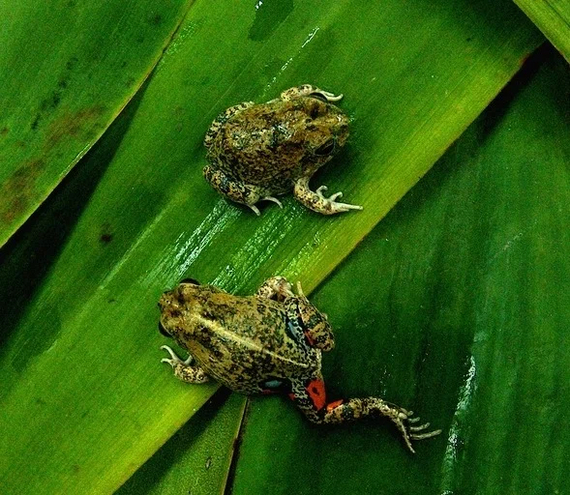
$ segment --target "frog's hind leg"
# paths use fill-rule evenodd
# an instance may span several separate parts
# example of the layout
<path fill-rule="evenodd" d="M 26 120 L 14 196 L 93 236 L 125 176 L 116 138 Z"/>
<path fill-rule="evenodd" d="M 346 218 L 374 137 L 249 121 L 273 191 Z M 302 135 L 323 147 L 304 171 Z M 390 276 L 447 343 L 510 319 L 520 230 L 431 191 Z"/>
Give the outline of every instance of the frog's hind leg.
<path fill-rule="evenodd" d="M 267 191 L 262 187 L 243 183 L 232 178 L 220 170 L 216 170 L 210 166 L 206 166 L 203 170 L 204 178 L 211 184 L 214 189 L 224 196 L 235 202 L 243 204 L 251 208 L 260 217 L 260 212 L 255 204 L 263 200 L 273 201 L 282 208 L 282 204 L 277 199 L 267 195 Z"/>
<path fill-rule="evenodd" d="M 297 87 L 291 88 L 281 93 L 281 99 L 287 101 L 296 98 L 300 96 L 307 96 L 314 97 L 326 102 L 335 102 L 339 101 L 343 98 L 342 94 L 338 95 L 325 91 L 315 86 L 308 84 L 304 84 Z"/>
<path fill-rule="evenodd" d="M 439 435 L 442 430 L 436 430 L 424 433 L 420 433 L 429 427 L 429 423 L 415 426 L 419 421 L 419 417 L 413 417 L 413 413 L 377 397 L 355 398 L 327 402 L 324 383 L 321 376 L 302 382 L 293 382 L 292 392 L 290 396 L 311 422 L 318 424 L 337 424 L 362 419 L 367 417 L 372 418 L 385 417 L 394 423 L 402 435 L 407 446 L 411 452 L 415 453 L 411 442 L 429 438 Z"/>
<path fill-rule="evenodd" d="M 295 198 L 305 206 L 314 211 L 326 215 L 330 215 L 345 212 L 352 210 L 363 210 L 362 206 L 354 205 L 340 202 L 336 202 L 336 199 L 342 197 L 342 193 L 338 192 L 332 195 L 328 198 L 324 196 L 323 192 L 327 190 L 326 186 L 319 187 L 315 192 L 309 188 L 309 177 L 302 177 L 295 182 L 294 191 Z"/>
<path fill-rule="evenodd" d="M 207 149 L 209 149 L 213 142 L 221 127 L 233 116 L 243 110 L 253 105 L 255 103 L 250 101 L 251 102 L 243 102 L 228 108 L 223 112 L 218 115 L 214 120 L 210 126 L 205 136 L 204 140 L 204 144 Z"/>
<path fill-rule="evenodd" d="M 193 359 L 191 355 L 184 361 L 176 355 L 176 354 L 169 346 L 163 345 L 161 349 L 166 350 L 170 356 L 170 358 L 163 358 L 160 362 L 169 364 L 173 368 L 175 376 L 184 382 L 198 384 L 208 382 L 210 378 L 206 374 L 203 369 L 195 365 L 191 365 Z"/>

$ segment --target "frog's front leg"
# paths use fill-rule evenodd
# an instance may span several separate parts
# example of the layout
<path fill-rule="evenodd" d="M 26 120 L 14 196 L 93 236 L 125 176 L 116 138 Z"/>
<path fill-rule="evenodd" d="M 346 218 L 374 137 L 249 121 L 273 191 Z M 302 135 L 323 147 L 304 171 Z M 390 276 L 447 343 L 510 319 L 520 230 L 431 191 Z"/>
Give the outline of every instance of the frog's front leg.
<path fill-rule="evenodd" d="M 362 419 L 368 417 L 372 418 L 385 417 L 394 423 L 402 435 L 407 446 L 411 452 L 416 453 L 410 442 L 429 438 L 439 435 L 442 430 L 436 430 L 425 433 L 420 433 L 429 427 L 429 423 L 415 426 L 419 421 L 420 417 L 413 417 L 413 412 L 389 403 L 377 397 L 356 398 L 327 402 L 324 383 L 321 376 L 317 376 L 309 380 L 297 380 L 292 382 L 292 392 L 290 396 L 311 422 L 318 424 L 335 424 Z"/>
<path fill-rule="evenodd" d="M 362 206 L 336 202 L 336 199 L 342 197 L 342 193 L 338 192 L 327 198 L 322 193 L 327 190 L 327 186 L 321 186 L 314 192 L 309 187 L 309 177 L 302 177 L 295 182 L 294 191 L 294 195 L 297 200 L 310 209 L 316 212 L 326 215 L 330 215 L 353 210 L 363 210 Z"/>
<path fill-rule="evenodd" d="M 184 361 L 178 357 L 174 351 L 169 346 L 163 345 L 161 349 L 166 350 L 170 356 L 170 358 L 163 358 L 160 362 L 169 364 L 173 368 L 175 376 L 184 382 L 197 384 L 209 381 L 209 378 L 206 374 L 203 369 L 198 366 L 192 366 L 191 363 L 193 358 L 190 356 Z"/>
<path fill-rule="evenodd" d="M 267 195 L 266 190 L 260 186 L 250 185 L 236 180 L 226 174 L 220 170 L 217 170 L 210 166 L 206 166 L 203 170 L 204 177 L 212 186 L 218 192 L 232 201 L 246 205 L 254 211 L 259 216 L 260 212 L 255 204 L 260 201 L 265 200 L 274 202 L 282 208 L 281 202 L 275 198 Z"/>
<path fill-rule="evenodd" d="M 294 294 L 291 289 L 291 285 L 284 276 L 275 276 L 266 280 L 259 288 L 257 292 L 257 296 L 269 299 L 273 299 L 278 301 L 282 301 L 290 297 L 294 297 Z"/>

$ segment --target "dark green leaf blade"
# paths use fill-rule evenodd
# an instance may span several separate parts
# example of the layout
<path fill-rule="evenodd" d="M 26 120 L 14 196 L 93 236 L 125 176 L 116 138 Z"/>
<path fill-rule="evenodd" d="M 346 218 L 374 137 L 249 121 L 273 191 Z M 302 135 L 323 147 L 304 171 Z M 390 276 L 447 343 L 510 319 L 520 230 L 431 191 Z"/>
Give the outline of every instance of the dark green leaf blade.
<path fill-rule="evenodd" d="M 37 2 L 23 0 L 0 4 L 0 17 L 3 21 L 0 37 L 0 206 L 0 247 L 14 233 L 101 135 L 134 94 L 153 68 L 190 5 L 191 0 L 176 0 L 161 3 L 145 0 L 134 2 L 116 1 L 94 2 L 82 0 L 48 0 Z"/>

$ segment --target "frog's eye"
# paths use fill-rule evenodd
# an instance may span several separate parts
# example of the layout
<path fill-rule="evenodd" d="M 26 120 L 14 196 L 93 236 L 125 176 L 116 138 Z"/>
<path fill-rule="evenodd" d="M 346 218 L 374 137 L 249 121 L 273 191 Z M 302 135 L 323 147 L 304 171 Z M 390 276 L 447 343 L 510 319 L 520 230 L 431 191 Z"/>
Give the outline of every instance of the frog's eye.
<path fill-rule="evenodd" d="M 194 279 L 190 278 L 186 278 L 180 281 L 181 284 L 186 284 L 201 285 L 200 282 Z"/>
<path fill-rule="evenodd" d="M 322 145 L 315 150 L 315 155 L 320 156 L 326 156 L 332 154 L 334 151 L 336 146 L 336 142 L 334 139 L 330 139 Z"/>
<path fill-rule="evenodd" d="M 158 325 L 158 329 L 161 334 L 167 337 L 171 337 L 171 336 L 166 330 L 160 321 L 159 321 Z"/>

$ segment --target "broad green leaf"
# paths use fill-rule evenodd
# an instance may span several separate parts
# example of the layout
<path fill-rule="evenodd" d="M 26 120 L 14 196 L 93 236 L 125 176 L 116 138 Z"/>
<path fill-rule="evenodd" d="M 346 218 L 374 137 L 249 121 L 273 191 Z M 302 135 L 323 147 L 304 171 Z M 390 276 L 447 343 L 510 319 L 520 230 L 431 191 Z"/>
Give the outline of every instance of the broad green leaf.
<path fill-rule="evenodd" d="M 564 56 L 570 63 L 570 0 L 515 0 L 515 2 L 528 16 Z"/>
<path fill-rule="evenodd" d="M 327 314 L 336 331 L 336 348 L 323 360 L 330 398 L 375 394 L 410 408 L 444 432 L 440 437 L 416 443 L 417 456 L 407 453 L 397 432 L 385 422 L 321 428 L 308 424 L 286 398 L 253 398 L 245 426 L 232 493 L 404 493 L 445 494 L 565 493 L 570 460 L 570 433 L 565 420 L 570 403 L 570 360 L 567 324 L 570 318 L 570 213 L 569 209 L 570 103 L 565 96 L 570 90 L 570 69 L 552 49 L 536 74 L 540 53 L 433 168 L 425 179 L 386 217 L 311 298 Z"/>
<path fill-rule="evenodd" d="M 116 0 L 100 2 L 84 0 L 14 0 L 0 2 L 0 17 L 2 21 L 0 32 L 0 183 L 0 247 L 33 212 L 101 135 L 134 94 L 153 68 L 190 5 L 190 0 L 124 2 Z"/>
<path fill-rule="evenodd" d="M 0 289 L 8 306 L 2 317 L 4 343 L 0 357 L 2 443 L 0 447 L 0 483 L 15 492 L 25 483 L 28 490 L 102 492 L 114 490 L 197 410 L 215 390 L 215 386 L 190 387 L 176 381 L 160 359 L 156 303 L 160 293 L 187 275 L 245 294 L 267 277 L 279 273 L 302 280 L 307 291 L 316 286 L 359 242 L 421 176 L 491 100 L 542 38 L 515 6 L 487 1 L 401 3 L 395 0 L 376 9 L 344 0 L 331 5 L 315 2 L 251 5 L 196 1 L 178 35 L 148 83 L 104 137 L 21 232 L 4 248 L 0 276 Z M 309 81 L 346 95 L 342 105 L 354 119 L 352 143 L 314 181 L 344 190 L 347 200 L 365 205 L 364 211 L 331 218 L 319 217 L 286 198 L 284 210 L 268 207 L 260 218 L 219 198 L 200 176 L 204 160 L 202 137 L 216 113 L 241 100 L 268 100 L 287 87 Z"/>

